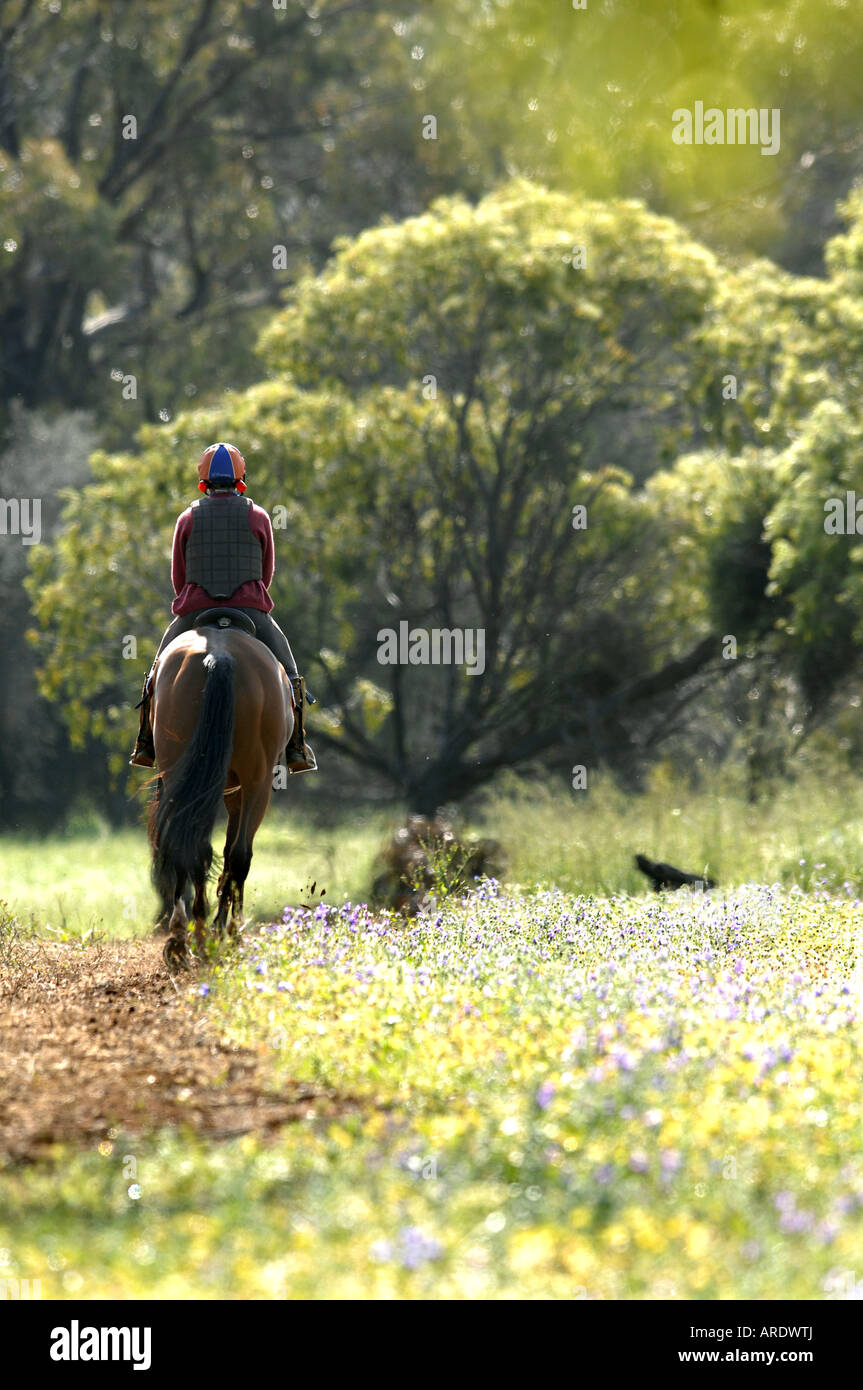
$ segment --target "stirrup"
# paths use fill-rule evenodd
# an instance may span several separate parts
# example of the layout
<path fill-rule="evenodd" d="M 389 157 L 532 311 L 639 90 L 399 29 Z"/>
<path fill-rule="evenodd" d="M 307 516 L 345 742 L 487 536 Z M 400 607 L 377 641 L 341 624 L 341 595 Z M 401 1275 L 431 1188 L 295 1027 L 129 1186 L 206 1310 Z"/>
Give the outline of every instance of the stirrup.
<path fill-rule="evenodd" d="M 134 767 L 141 767 L 151 769 L 155 768 L 155 757 L 151 757 L 145 753 L 136 751 L 129 760 L 128 765 Z"/>
<path fill-rule="evenodd" d="M 136 741 L 136 745 L 128 765 L 140 767 L 151 768 L 155 767 L 155 750 L 152 739 L 149 740 L 148 746 L 142 747 L 140 738 Z"/>
<path fill-rule="evenodd" d="M 319 770 L 313 749 L 304 741 L 302 746 L 297 745 L 292 748 L 289 744 L 285 751 L 285 764 L 289 774 L 294 775 Z M 295 761 L 292 764 L 292 757 Z"/>

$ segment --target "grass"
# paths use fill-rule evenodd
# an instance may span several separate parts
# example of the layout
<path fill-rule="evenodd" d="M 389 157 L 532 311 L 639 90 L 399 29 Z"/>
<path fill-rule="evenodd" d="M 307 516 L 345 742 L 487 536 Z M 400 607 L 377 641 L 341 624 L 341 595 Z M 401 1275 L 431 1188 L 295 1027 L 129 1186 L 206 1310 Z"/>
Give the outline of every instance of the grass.
<path fill-rule="evenodd" d="M 850 777 L 829 779 L 810 777 L 798 783 L 779 783 L 758 803 L 748 804 L 730 777 L 694 791 L 676 784 L 662 765 L 654 770 L 648 792 L 637 797 L 601 780 L 592 791 L 563 794 L 540 784 L 528 787 L 514 779 L 504 784 L 488 811 L 488 833 L 497 835 L 510 852 L 510 878 L 522 886 L 560 887 L 569 891 L 602 895 L 643 891 L 646 882 L 633 865 L 635 851 L 718 878 L 723 886 L 755 882 L 841 889 L 846 880 L 863 895 L 863 783 Z"/>
<path fill-rule="evenodd" d="M 486 808 L 482 829 L 501 838 L 510 853 L 509 887 L 484 889 L 410 925 L 341 905 L 364 897 L 387 816 L 335 831 L 272 817 L 257 842 L 250 904 L 264 927 L 190 990 L 192 1002 L 220 1032 L 255 1050 L 272 1074 L 354 1096 L 361 1108 L 335 1122 L 308 1117 L 267 1144 L 253 1137 L 216 1144 L 174 1131 L 135 1141 L 111 1131 L 97 1152 L 57 1151 L 53 1164 L 0 1172 L 0 1278 L 41 1279 L 44 1297 L 819 1298 L 858 1296 L 863 1288 L 863 1108 L 860 1101 L 863 932 L 863 789 L 851 784 L 782 786 L 771 800 L 751 807 L 729 792 L 684 793 L 657 774 L 645 798 L 627 798 L 605 785 L 583 799 L 509 785 Z M 143 839 L 128 833 L 3 843 L 7 930 L 131 932 L 148 926 L 151 910 Z M 647 894 L 630 861 L 635 849 L 719 876 L 724 890 L 707 896 Z M 327 908 L 297 909 L 311 878 L 327 888 Z"/>
<path fill-rule="evenodd" d="M 568 891 L 604 895 L 643 891 L 645 882 L 632 863 L 636 850 L 718 878 L 723 886 L 751 882 L 840 889 L 846 881 L 863 896 L 863 784 L 850 778 L 781 784 L 764 801 L 750 806 L 729 783 L 693 791 L 679 787 L 659 768 L 646 795 L 635 797 L 603 781 L 588 792 L 565 793 L 539 783 L 504 782 L 467 828 L 498 837 L 509 855 L 508 881 L 527 889 L 556 886 Z M 50 934 L 130 935 L 150 928 L 156 904 L 150 887 L 148 851 L 143 830 L 113 831 L 97 821 L 69 835 L 39 839 L 9 835 L 0 840 L 4 897 L 22 922 L 32 922 Z M 261 922 L 279 915 L 285 904 L 303 902 L 313 881 L 330 902 L 361 901 L 368 895 L 374 858 L 386 833 L 398 823 L 398 814 L 377 811 L 326 829 L 308 815 L 283 815 L 272 811 L 259 831 L 246 899 L 248 915 Z M 221 825 L 213 842 L 221 848 Z"/>
<path fill-rule="evenodd" d="M 124 936 L 146 932 L 152 925 L 157 902 L 150 884 L 148 847 L 144 830 L 109 831 L 105 826 L 90 831 L 40 839 L 11 835 L 0 840 L 5 895 L 22 924 L 33 924 L 48 936 L 81 936 L 88 932 Z M 262 922 L 280 914 L 286 902 L 301 902 L 312 882 L 316 882 L 316 898 L 323 887 L 343 901 L 345 895 L 362 896 L 368 889 L 373 859 L 386 825 L 383 818 L 332 831 L 287 818 L 272 818 L 264 823 L 255 841 L 253 865 L 246 892 L 246 914 Z M 222 847 L 222 827 L 214 837 L 214 845 Z"/>
<path fill-rule="evenodd" d="M 290 910 L 193 990 L 196 1006 L 225 1033 L 267 1057 L 274 1074 L 335 1088 L 361 1101 L 359 1113 L 287 1127 L 271 1145 L 252 1138 L 212 1146 L 176 1133 L 134 1143 L 112 1133 L 96 1153 L 58 1154 L 55 1166 L 0 1174 L 0 1240 L 7 1277 L 41 1280 L 44 1297 L 459 1298 L 814 1299 L 860 1295 L 863 1254 L 863 1115 L 859 1098 L 861 907 L 854 899 L 754 887 L 729 895 L 596 899 L 551 892 L 500 895 L 490 886 L 411 925 L 371 918 L 363 909 Z"/>

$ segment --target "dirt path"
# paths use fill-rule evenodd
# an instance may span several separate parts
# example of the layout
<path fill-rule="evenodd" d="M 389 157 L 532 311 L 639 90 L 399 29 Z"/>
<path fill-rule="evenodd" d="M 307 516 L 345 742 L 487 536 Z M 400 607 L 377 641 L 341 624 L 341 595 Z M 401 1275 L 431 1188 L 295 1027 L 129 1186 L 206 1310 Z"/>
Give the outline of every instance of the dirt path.
<path fill-rule="evenodd" d="M 272 1133 L 280 1126 L 308 1114 L 338 1113 L 354 1106 L 349 1099 L 304 1085 L 287 1086 L 279 1095 L 267 1089 L 254 1053 L 222 1043 L 188 1002 L 188 975 L 175 988 L 162 962 L 160 941 L 111 942 L 87 948 L 38 941 L 18 943 L 0 962 L 0 1163 L 47 1156 L 56 1143 L 96 1146 L 113 1126 L 135 1135 L 166 1125 L 184 1125 L 217 1139 L 249 1132 Z"/>

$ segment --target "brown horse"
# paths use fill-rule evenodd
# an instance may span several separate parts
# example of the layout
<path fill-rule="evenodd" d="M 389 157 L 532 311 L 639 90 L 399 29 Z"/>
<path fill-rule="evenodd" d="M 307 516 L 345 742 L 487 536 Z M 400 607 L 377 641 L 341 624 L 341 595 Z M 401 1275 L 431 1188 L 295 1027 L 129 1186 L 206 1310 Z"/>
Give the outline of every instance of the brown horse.
<path fill-rule="evenodd" d="M 213 855 L 211 835 L 222 798 L 228 814 L 223 870 L 218 882 L 218 908 L 213 925 L 219 936 L 237 931 L 242 919 L 244 885 L 251 864 L 253 839 L 269 804 L 274 771 L 293 729 L 293 709 L 290 683 L 278 660 L 262 643 L 234 625 L 227 627 L 203 627 L 179 635 L 159 657 L 153 688 L 153 734 L 160 773 L 149 822 L 153 882 L 170 917 L 164 955 L 168 965 L 188 961 L 186 894 L 190 883 L 194 893 L 192 909 L 197 952 L 204 951 L 207 912 L 206 885 Z"/>

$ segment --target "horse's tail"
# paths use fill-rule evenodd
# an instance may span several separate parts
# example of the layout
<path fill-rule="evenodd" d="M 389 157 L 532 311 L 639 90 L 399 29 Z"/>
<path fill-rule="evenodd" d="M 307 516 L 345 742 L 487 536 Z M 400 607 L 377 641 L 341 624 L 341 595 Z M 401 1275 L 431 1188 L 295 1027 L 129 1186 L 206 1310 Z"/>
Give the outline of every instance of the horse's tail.
<path fill-rule="evenodd" d="M 211 835 L 223 793 L 232 752 L 234 721 L 234 658 L 228 651 L 210 652 L 204 659 L 207 674 L 196 728 L 192 738 L 172 772 L 169 788 L 163 785 L 151 822 L 151 836 L 153 844 L 153 880 L 165 903 L 174 900 L 188 878 L 198 882 L 207 876 L 212 860 Z"/>

